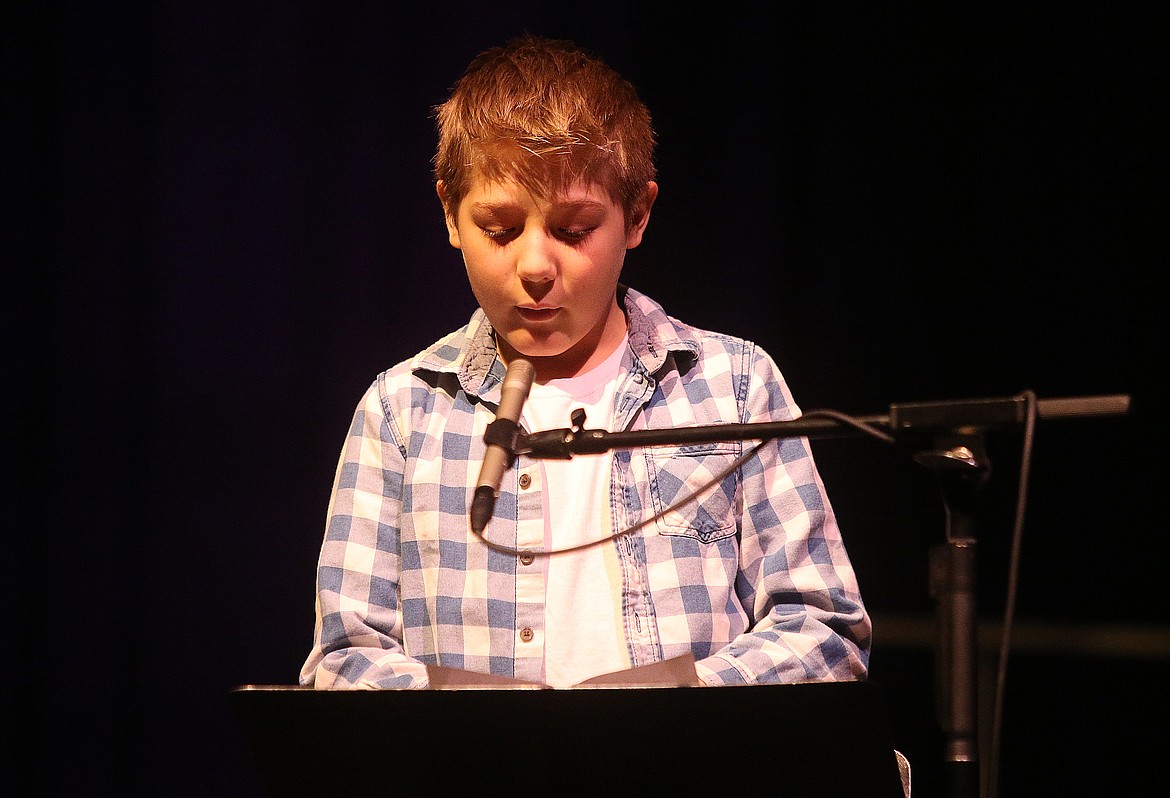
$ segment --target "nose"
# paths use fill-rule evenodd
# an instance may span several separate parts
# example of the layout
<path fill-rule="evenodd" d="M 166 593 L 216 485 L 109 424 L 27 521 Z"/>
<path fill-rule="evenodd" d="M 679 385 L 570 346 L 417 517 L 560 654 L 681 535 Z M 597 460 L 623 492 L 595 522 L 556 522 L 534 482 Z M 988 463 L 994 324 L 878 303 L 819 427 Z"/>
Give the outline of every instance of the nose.
<path fill-rule="evenodd" d="M 515 241 L 516 265 L 517 274 L 523 282 L 536 284 L 552 282 L 556 278 L 557 270 L 556 242 L 543 230 L 529 228 Z"/>

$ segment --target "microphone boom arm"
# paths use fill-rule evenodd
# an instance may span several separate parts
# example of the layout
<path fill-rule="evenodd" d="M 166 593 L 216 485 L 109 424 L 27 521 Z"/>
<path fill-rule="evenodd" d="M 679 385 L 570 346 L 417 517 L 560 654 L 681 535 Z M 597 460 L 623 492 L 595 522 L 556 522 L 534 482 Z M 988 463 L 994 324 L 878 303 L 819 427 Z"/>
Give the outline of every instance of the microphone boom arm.
<path fill-rule="evenodd" d="M 790 437 L 829 438 L 854 437 L 867 433 L 896 438 L 915 438 L 947 431 L 1022 426 L 1028 414 L 1025 396 L 891 404 L 889 414 L 853 417 L 827 411 L 810 411 L 793 421 L 713 424 L 692 427 L 612 432 L 574 428 L 555 429 L 528 434 L 517 433 L 513 444 L 515 453 L 546 459 L 568 459 L 579 454 L 599 454 L 611 449 L 644 446 L 679 445 L 736 440 L 765 440 Z M 1037 417 L 1041 420 L 1063 420 L 1126 415 L 1132 402 L 1127 394 L 1037 400 Z"/>

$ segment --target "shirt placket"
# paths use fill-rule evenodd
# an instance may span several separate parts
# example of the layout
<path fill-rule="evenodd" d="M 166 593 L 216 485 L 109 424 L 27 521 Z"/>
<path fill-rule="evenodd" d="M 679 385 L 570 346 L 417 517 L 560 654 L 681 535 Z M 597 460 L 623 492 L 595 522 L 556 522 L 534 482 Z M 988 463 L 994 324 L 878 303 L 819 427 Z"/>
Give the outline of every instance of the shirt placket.
<path fill-rule="evenodd" d="M 541 681 L 545 631 L 545 576 L 544 559 L 531 553 L 540 549 L 544 541 L 544 522 L 541 473 L 538 459 L 520 457 L 516 464 L 516 484 L 518 513 L 516 547 L 521 553 L 516 559 L 516 625 L 514 642 L 516 677 L 529 681 Z"/>

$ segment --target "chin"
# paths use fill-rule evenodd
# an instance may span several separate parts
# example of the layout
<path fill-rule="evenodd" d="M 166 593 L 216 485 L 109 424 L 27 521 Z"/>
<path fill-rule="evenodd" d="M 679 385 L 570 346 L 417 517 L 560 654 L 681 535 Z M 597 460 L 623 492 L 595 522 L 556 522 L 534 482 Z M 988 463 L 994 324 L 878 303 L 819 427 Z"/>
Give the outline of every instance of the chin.
<path fill-rule="evenodd" d="M 536 341 L 524 335 L 519 341 L 514 338 L 506 338 L 508 345 L 520 356 L 531 358 L 554 358 L 565 354 L 571 347 L 571 343 L 563 341 Z"/>

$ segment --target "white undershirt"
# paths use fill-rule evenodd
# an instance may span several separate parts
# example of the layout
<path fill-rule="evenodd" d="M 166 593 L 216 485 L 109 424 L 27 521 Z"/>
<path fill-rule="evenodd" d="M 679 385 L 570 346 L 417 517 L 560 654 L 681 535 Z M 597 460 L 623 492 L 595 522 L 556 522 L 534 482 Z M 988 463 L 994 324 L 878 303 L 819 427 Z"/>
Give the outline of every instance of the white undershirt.
<path fill-rule="evenodd" d="M 544 682 L 554 687 L 571 686 L 590 677 L 631 667 L 621 615 L 621 582 L 614 547 L 608 542 L 543 558 L 546 576 L 545 615 Z M 544 459 L 538 461 L 545 498 L 545 548 L 555 550 L 608 536 L 611 531 L 609 497 L 612 455 L 608 453 L 596 455 L 576 455 L 568 460 Z M 584 375 L 533 385 L 521 417 L 530 432 L 571 427 L 570 413 L 580 407 L 586 411 L 585 428 L 610 431 L 614 415 L 614 396 L 622 355 L 627 347 L 624 341 L 607 360 Z"/>

